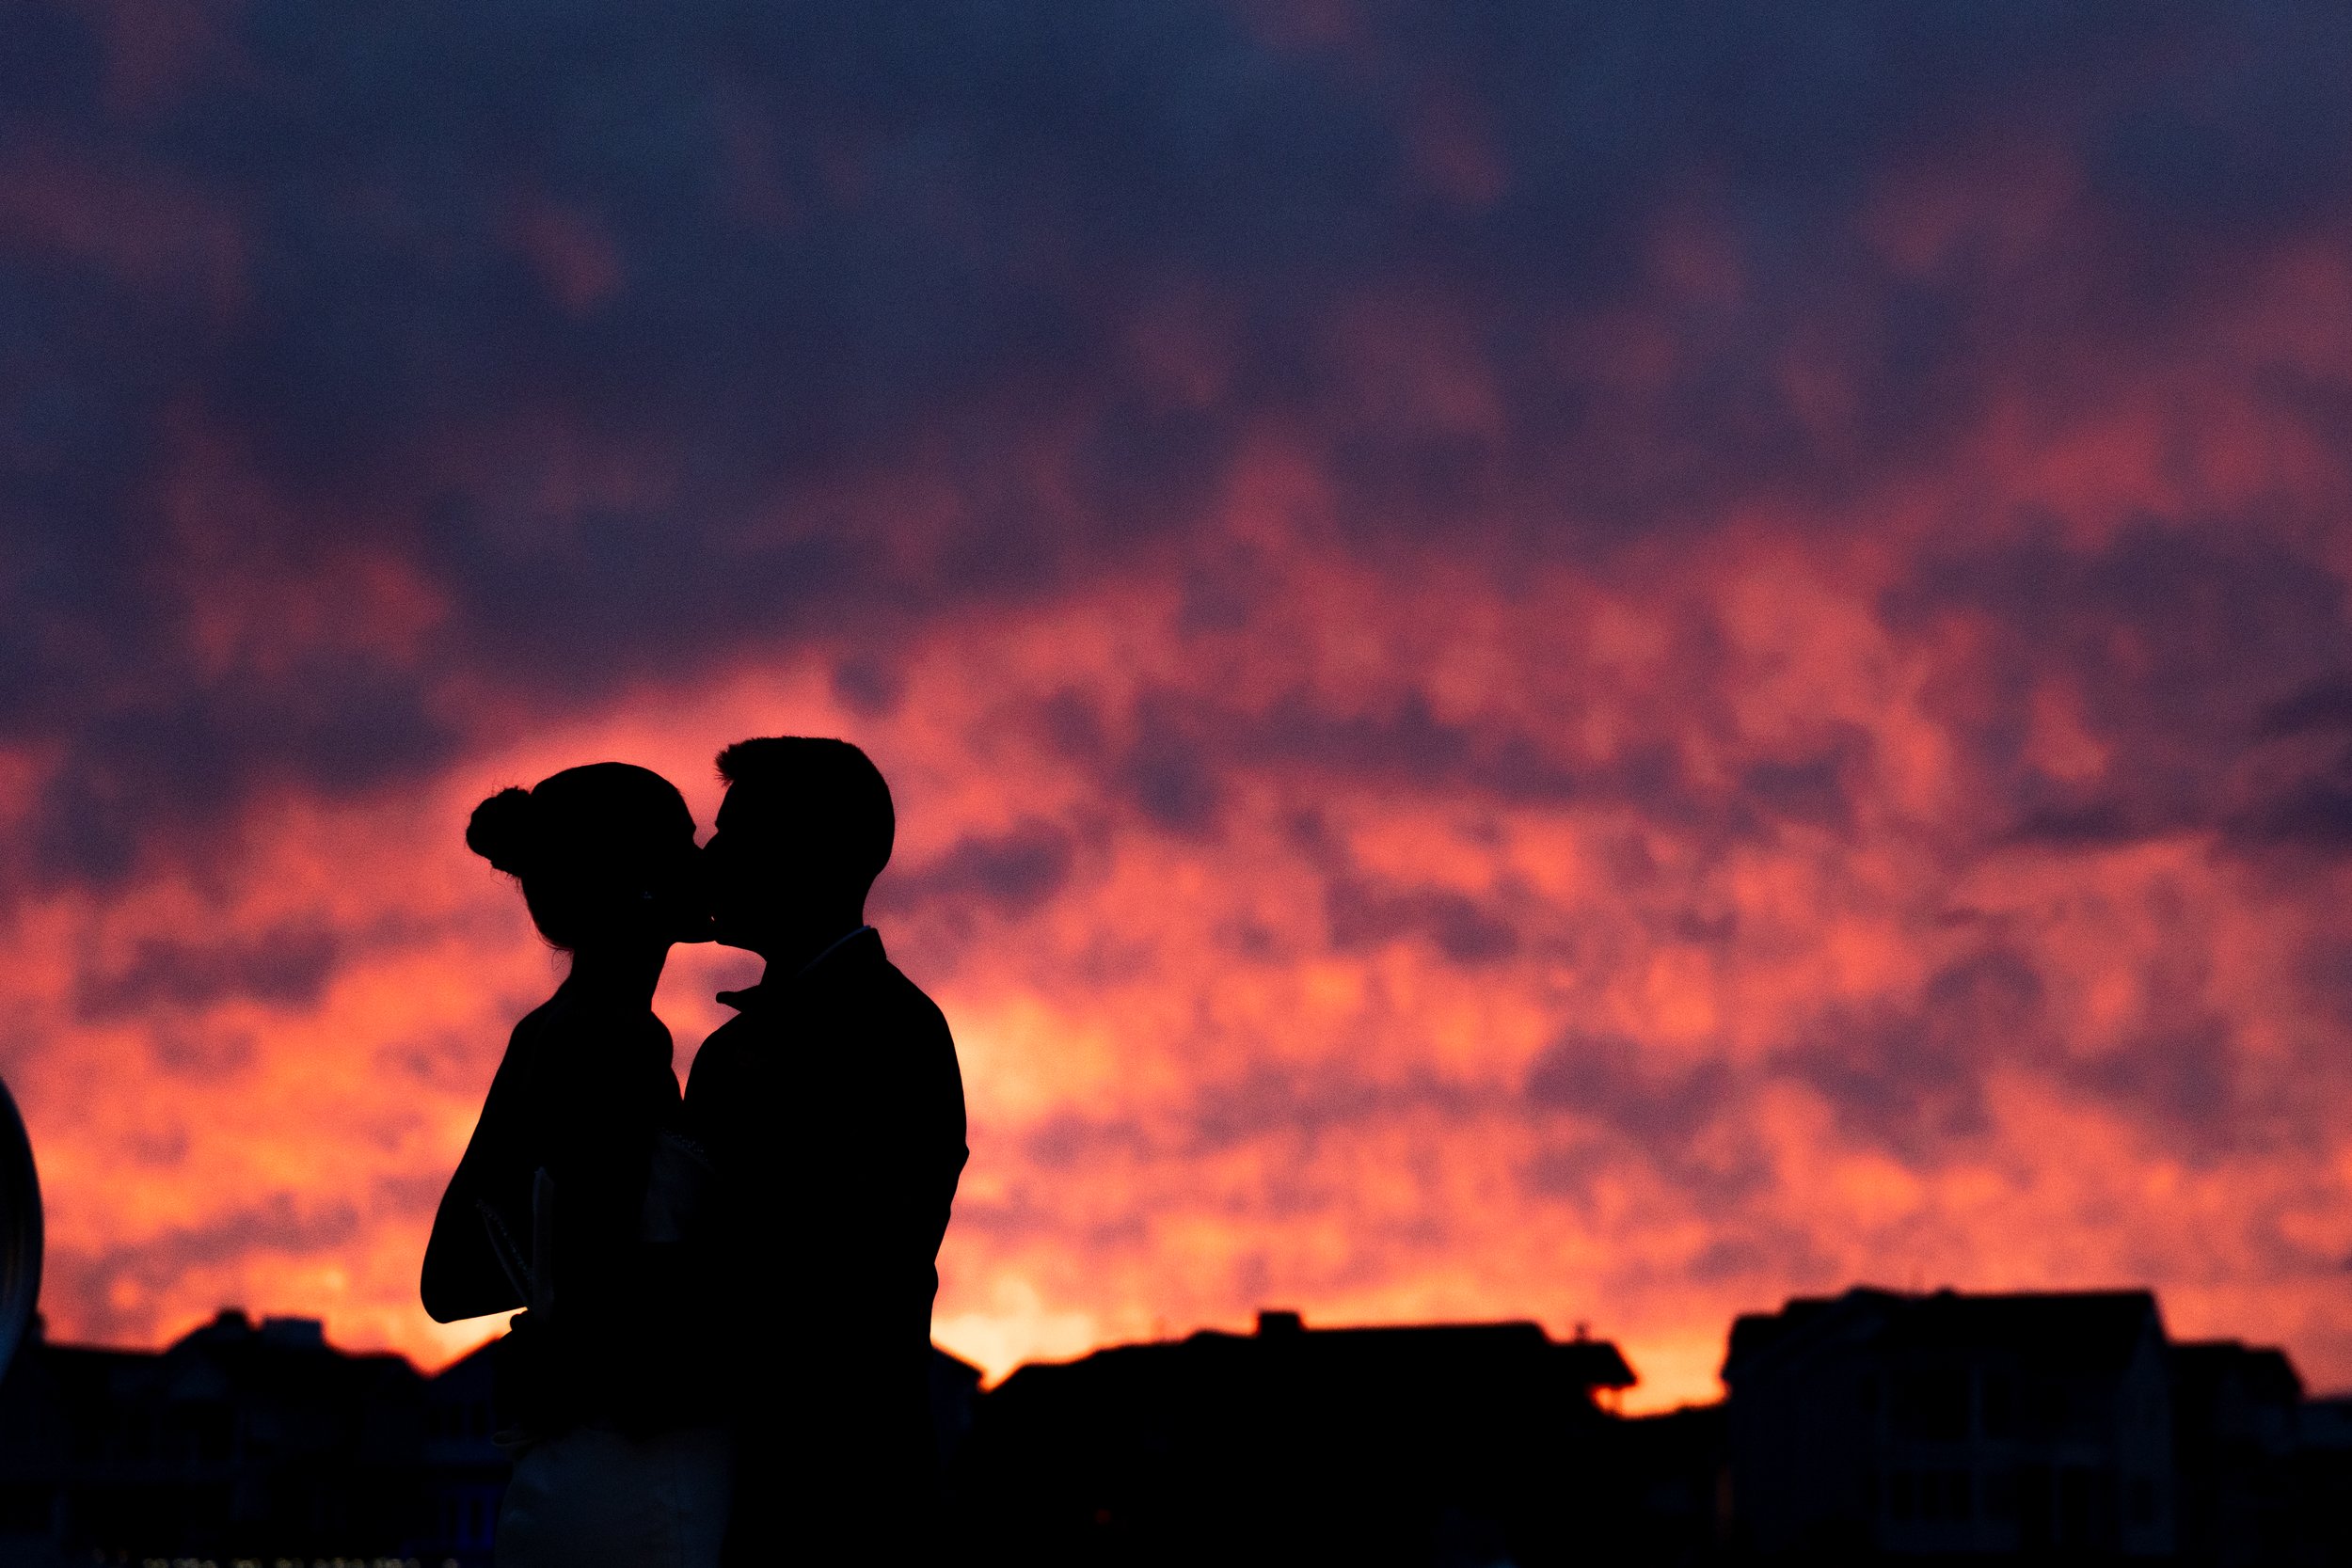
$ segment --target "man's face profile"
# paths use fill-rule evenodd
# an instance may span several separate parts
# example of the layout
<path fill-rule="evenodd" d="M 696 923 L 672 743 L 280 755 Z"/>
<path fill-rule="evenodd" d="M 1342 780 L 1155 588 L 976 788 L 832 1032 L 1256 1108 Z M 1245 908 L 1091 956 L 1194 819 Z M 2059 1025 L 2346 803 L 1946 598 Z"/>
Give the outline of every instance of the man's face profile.
<path fill-rule="evenodd" d="M 753 948 L 774 924 L 774 904 L 787 890 L 781 885 L 784 857 L 772 826 L 759 820 L 758 803 L 739 784 L 729 788 L 716 816 L 713 834 L 703 849 L 716 940 L 724 944 Z"/>
<path fill-rule="evenodd" d="M 886 859 L 889 826 L 885 796 L 879 825 L 862 823 L 861 817 L 876 815 L 870 805 L 821 776 L 813 780 L 787 771 L 782 777 L 738 778 L 730 784 L 715 818 L 713 834 L 703 851 L 716 941 L 771 958 L 841 936 L 859 926 L 873 873 L 856 840 L 877 832 L 883 836 L 873 860 Z"/>

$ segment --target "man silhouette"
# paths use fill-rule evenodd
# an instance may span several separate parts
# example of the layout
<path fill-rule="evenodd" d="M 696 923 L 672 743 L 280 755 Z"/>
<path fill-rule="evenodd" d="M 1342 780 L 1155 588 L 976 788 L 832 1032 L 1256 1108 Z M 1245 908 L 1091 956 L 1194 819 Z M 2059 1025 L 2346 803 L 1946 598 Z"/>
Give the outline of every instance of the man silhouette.
<path fill-rule="evenodd" d="M 928 1383 L 935 1260 L 966 1151 L 962 1089 L 952 1040 L 942 1012 L 889 962 L 863 906 L 891 850 L 896 821 L 887 784 L 861 750 L 841 740 L 793 736 L 741 740 L 717 758 L 728 788 L 705 854 L 718 942 L 759 953 L 768 962 L 759 985 L 720 997 L 739 1012 L 703 1043 L 686 1090 L 686 1116 L 727 1181 L 731 1207 L 721 1323 L 731 1343 L 738 1474 L 728 1563 L 909 1561 L 923 1550 L 936 1478 Z"/>

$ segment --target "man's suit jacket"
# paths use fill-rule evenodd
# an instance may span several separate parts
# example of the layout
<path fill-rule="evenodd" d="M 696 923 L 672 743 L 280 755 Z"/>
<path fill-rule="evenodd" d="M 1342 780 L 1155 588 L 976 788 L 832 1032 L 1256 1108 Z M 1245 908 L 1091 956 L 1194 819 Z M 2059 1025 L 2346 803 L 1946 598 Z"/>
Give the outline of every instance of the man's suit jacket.
<path fill-rule="evenodd" d="M 686 1088 L 686 1122 L 710 1152 L 730 1194 L 723 1330 L 738 1379 L 739 1520 L 746 1529 L 802 1540 L 827 1516 L 919 1510 L 934 1481 L 928 1383 L 930 1313 L 937 1287 L 935 1261 L 966 1152 L 962 1088 L 952 1039 L 941 1011 L 888 960 L 879 935 L 867 927 L 845 939 L 797 974 L 722 997 L 739 1011 L 703 1043 Z"/>

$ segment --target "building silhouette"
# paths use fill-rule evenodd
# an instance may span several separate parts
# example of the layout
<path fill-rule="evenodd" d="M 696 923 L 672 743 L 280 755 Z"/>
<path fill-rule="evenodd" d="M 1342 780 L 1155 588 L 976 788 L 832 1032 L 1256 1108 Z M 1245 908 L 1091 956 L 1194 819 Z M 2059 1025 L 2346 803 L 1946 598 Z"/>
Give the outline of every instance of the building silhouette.
<path fill-rule="evenodd" d="M 423 1555 L 459 1563 L 462 1568 L 489 1568 L 499 1509 L 511 1469 L 511 1461 L 497 1443 L 491 1370 L 493 1340 L 444 1369 L 427 1384 L 421 1475 L 422 1497 L 419 1545 Z"/>
<path fill-rule="evenodd" d="M 316 1320 L 249 1317 L 231 1308 L 159 1352 L 54 1344 L 35 1333 L 0 1381 L 0 1568 L 54 1568 L 96 1560 L 296 1563 L 399 1560 L 424 1568 L 488 1568 L 511 1460 L 497 1443 L 489 1343 L 427 1378 L 398 1354 L 345 1353 L 328 1345 Z M 933 1356 L 933 1405 L 945 1464 L 973 1425 L 980 1371 L 943 1352 Z"/>
<path fill-rule="evenodd" d="M 1742 1544 L 1765 1557 L 1877 1554 L 1973 1556 L 2041 1551 L 2154 1558 L 2171 1555 L 2177 1540 L 2170 1381 L 2165 1336 L 2153 1295 L 2144 1291 L 1964 1296 L 1947 1291 L 1924 1297 L 1857 1289 L 1833 1300 L 1792 1300 L 1778 1314 L 1744 1316 L 1734 1324 L 1723 1377 L 1727 1387 L 1733 1510 Z"/>
<path fill-rule="evenodd" d="M 1726 1355 L 1724 1556 L 1768 1561 L 2016 1560 L 2163 1561 L 2237 1568 L 2352 1563 L 2352 1401 L 2304 1401 L 2301 1381 L 2284 1353 L 2231 1340 L 2171 1342 L 2149 1291 L 1919 1295 L 1860 1288 L 1835 1298 L 1790 1300 L 1779 1312 L 1739 1319 Z"/>
<path fill-rule="evenodd" d="M 2293 1559 L 2298 1564 L 2352 1564 L 2352 1397 L 2305 1401 L 2298 1413 L 2296 1451 L 2295 1464 L 2296 1528 Z"/>
<path fill-rule="evenodd" d="M 1569 1560 L 1604 1502 L 1591 1483 L 1610 1422 L 1595 1396 L 1634 1381 L 1613 1344 L 1554 1340 L 1534 1323 L 1328 1329 L 1307 1327 L 1295 1313 L 1264 1311 L 1251 1336 L 1204 1331 L 1179 1341 L 1113 1347 L 1069 1364 L 1025 1366 L 983 1400 L 956 1484 L 956 1516 L 974 1560 L 1042 1564 L 1288 1563 L 1534 1565 Z"/>
<path fill-rule="evenodd" d="M 1728 1555 L 1736 1523 L 1731 1508 L 1725 1406 L 1718 1402 L 1622 1419 L 1612 1429 L 1597 1467 L 1609 1501 L 1587 1532 L 1589 1561 L 1640 1563 L 1645 1568 L 1680 1568 L 1721 1561 Z"/>
<path fill-rule="evenodd" d="M 428 1479 L 443 1462 L 431 1423 L 447 1416 L 443 1390 L 472 1376 L 465 1361 L 441 1380 L 428 1380 L 398 1354 L 342 1353 L 326 1344 L 319 1322 L 291 1317 L 253 1321 L 232 1308 L 157 1353 L 54 1344 L 37 1336 L 22 1346 L 0 1388 L 0 1561 L 17 1563 L 183 1559 L 215 1561 L 404 1558 L 487 1561 L 487 1534 L 474 1553 L 442 1536 L 424 1506 Z"/>
<path fill-rule="evenodd" d="M 2287 1356 L 2279 1350 L 2225 1340 L 2175 1344 L 2170 1349 L 2179 1555 L 2185 1561 L 2229 1568 L 2290 1561 L 2299 1554 L 2303 1386 Z"/>
<path fill-rule="evenodd" d="M 2173 1562 L 2197 1568 L 2308 1568 L 2352 1563 L 2352 1399 L 2311 1400 L 2282 1352 L 2229 1340 L 2172 1343 L 2148 1291 L 1988 1295 L 1855 1290 L 1738 1320 L 1725 1360 L 1726 1402 L 1631 1418 L 1613 1412 L 1634 1371 L 1607 1340 L 1552 1338 L 1533 1322 L 1326 1329 L 1268 1310 L 1251 1334 L 1207 1332 L 1019 1370 L 991 1390 L 972 1366 L 936 1352 L 931 1392 L 946 1498 L 945 1562 L 1104 1568 L 1203 1563 L 1465 1568 L 1999 1560 Z M 428 1378 L 397 1356 L 337 1352 L 309 1319 L 252 1320 L 231 1309 L 158 1353 L 26 1342 L 0 1386 L 0 1568 L 157 1560 L 315 1563 L 398 1558 L 424 1568 L 488 1568 L 509 1461 L 496 1442 L 488 1345 Z"/>

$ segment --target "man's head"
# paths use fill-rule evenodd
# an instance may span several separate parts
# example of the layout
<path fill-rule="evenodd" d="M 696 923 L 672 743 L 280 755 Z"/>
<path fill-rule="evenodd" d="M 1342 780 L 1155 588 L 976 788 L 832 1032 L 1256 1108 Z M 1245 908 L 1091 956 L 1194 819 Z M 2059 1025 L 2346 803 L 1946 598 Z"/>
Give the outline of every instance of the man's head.
<path fill-rule="evenodd" d="M 855 746 L 838 739 L 782 736 L 739 741 L 719 753 L 717 768 L 729 785 L 706 852 L 718 942 L 774 957 L 815 942 L 826 942 L 861 923 L 866 894 L 889 859 L 895 835 L 895 815 L 887 784 L 870 760 Z"/>

